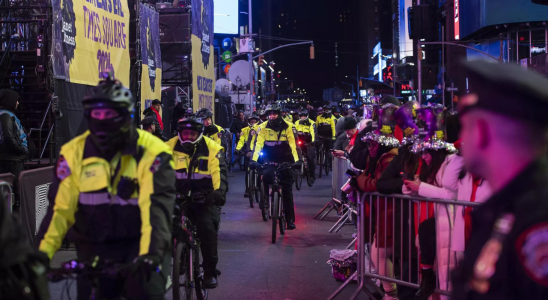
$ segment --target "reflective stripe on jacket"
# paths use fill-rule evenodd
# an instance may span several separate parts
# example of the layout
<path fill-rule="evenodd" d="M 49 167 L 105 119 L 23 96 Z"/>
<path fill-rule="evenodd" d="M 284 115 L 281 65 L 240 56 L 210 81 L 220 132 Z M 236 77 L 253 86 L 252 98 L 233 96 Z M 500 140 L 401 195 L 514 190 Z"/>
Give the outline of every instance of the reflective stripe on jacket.
<path fill-rule="evenodd" d="M 52 186 L 50 202 L 54 202 L 52 219 L 38 249 L 48 254 L 51 259 L 60 246 L 68 230 L 72 227 L 76 242 L 99 244 L 127 240 L 139 240 L 140 247 L 139 255 L 149 254 L 163 255 L 172 251 L 171 238 L 172 216 L 175 197 L 175 176 L 171 151 L 163 142 L 149 133 L 138 129 L 133 129 L 132 136 L 124 150 L 119 152 L 109 161 L 101 157 L 101 154 L 92 141 L 88 131 L 65 144 L 61 149 L 56 171 L 56 177 Z"/>

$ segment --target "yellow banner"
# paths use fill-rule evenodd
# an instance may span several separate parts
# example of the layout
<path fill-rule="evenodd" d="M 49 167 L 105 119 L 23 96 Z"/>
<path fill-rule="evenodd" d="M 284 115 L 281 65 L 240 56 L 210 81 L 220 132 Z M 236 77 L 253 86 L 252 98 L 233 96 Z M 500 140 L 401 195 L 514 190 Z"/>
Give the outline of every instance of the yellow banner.
<path fill-rule="evenodd" d="M 160 43 L 159 39 L 160 35 L 159 30 L 159 14 L 152 8 L 141 3 L 140 6 L 140 40 L 142 65 L 141 80 L 140 89 L 141 87 L 141 107 L 143 111 L 147 108 L 151 106 L 152 101 L 156 99 L 161 100 L 161 93 L 162 65 Z"/>
<path fill-rule="evenodd" d="M 52 50 L 55 61 L 54 73 L 57 78 L 62 78 L 70 82 L 89 85 L 96 85 L 101 78 L 101 73 L 109 69 L 113 70 L 116 78 L 120 80 L 125 86 L 129 86 L 130 61 L 129 52 L 129 13 L 127 0 L 52 0 L 54 15 L 54 39 L 55 45 Z"/>
<path fill-rule="evenodd" d="M 192 33 L 191 37 L 192 49 L 192 74 L 193 110 L 196 111 L 202 108 L 207 108 L 214 113 L 215 81 L 215 73 L 213 39 L 213 0 L 192 0 L 192 6 L 193 10 L 192 19 Z"/>

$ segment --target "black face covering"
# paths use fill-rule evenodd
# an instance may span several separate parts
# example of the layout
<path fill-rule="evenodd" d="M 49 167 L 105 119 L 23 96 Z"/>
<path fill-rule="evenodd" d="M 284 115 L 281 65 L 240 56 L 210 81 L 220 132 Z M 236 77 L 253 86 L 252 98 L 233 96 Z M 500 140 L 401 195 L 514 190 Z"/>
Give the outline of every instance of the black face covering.
<path fill-rule="evenodd" d="M 283 123 L 284 122 L 282 118 L 280 117 L 279 117 L 274 120 L 269 120 L 268 123 L 269 127 L 274 130 L 277 131 L 279 131 L 280 130 Z"/>
<path fill-rule="evenodd" d="M 204 133 L 207 137 L 208 136 L 213 132 L 214 132 L 215 128 L 215 125 L 211 124 L 213 125 L 206 126 L 204 129 Z"/>
<path fill-rule="evenodd" d="M 95 144 L 103 154 L 113 153 L 122 149 L 129 137 L 129 128 L 131 125 L 131 119 L 129 115 L 125 115 L 114 118 L 103 120 L 99 120 L 91 118 L 88 118 L 88 126 L 91 133 L 91 138 Z"/>
<path fill-rule="evenodd" d="M 325 112 L 321 115 L 325 118 L 328 118 L 330 115 L 330 113 L 326 112 Z"/>

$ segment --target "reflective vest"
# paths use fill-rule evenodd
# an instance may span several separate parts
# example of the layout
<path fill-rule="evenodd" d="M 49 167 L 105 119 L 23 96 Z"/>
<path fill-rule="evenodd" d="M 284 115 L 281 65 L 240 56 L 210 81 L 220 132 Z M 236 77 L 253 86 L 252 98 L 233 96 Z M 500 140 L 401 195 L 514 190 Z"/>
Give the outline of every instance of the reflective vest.
<path fill-rule="evenodd" d="M 45 252 L 51 259 L 60 246 L 67 231 L 72 227 L 74 239 L 78 242 L 93 244 L 136 240 L 140 244 L 139 256 L 150 253 L 161 255 L 172 252 L 171 222 L 175 196 L 175 176 L 170 148 L 159 139 L 146 131 L 135 129 L 134 133 L 124 150 L 119 152 L 109 161 L 101 157 L 101 153 L 92 141 L 88 131 L 65 144 L 61 149 L 53 184 L 50 188 L 54 195 L 54 213 L 44 238 L 40 243 L 39 250 Z"/>
<path fill-rule="evenodd" d="M 173 158 L 175 166 L 176 186 L 177 192 L 183 195 L 188 196 L 197 193 L 208 193 L 214 190 L 222 189 L 226 193 L 228 184 L 226 166 L 223 154 L 223 148 L 210 138 L 204 137 L 199 141 L 194 154 L 190 155 L 184 152 L 177 136 L 167 142 L 168 147 L 173 150 Z"/>
<path fill-rule="evenodd" d="M 264 160 L 278 163 L 285 162 L 297 162 L 299 158 L 295 142 L 296 130 L 290 122 L 284 122 L 280 131 L 276 131 L 269 127 L 267 121 L 259 126 L 259 134 L 258 134 L 252 160 L 257 161 L 262 152 Z"/>

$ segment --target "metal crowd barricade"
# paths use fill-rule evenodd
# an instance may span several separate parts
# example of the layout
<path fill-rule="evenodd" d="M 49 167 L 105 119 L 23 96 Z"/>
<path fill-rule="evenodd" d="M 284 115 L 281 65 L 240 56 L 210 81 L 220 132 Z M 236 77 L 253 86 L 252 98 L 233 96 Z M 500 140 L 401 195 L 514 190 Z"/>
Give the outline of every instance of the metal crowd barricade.
<path fill-rule="evenodd" d="M 11 214 L 12 212 L 13 214 L 14 195 L 11 185 L 7 182 L 3 181 L 0 181 L 0 192 L 4 193 L 2 194 L 7 194 L 7 204 Z M 5 188 L 8 191 L 4 191 Z M 3 203 L 0 205 L 4 205 Z"/>
<path fill-rule="evenodd" d="M 421 214 L 425 213 L 427 218 L 433 215 L 436 231 L 436 256 L 434 266 L 437 280 L 435 292 L 443 297 L 451 295 L 450 279 L 451 267 L 455 265 L 457 253 L 452 250 L 453 232 L 462 233 L 462 242 L 464 242 L 464 221 L 461 228 L 454 228 L 455 218 L 464 218 L 464 207 L 478 207 L 481 203 L 441 199 L 436 199 L 398 195 L 384 195 L 376 193 L 358 193 L 357 214 L 357 242 L 358 248 L 357 271 L 352 275 L 327 299 L 334 299 L 352 280 L 357 280 L 359 285 L 350 299 L 356 299 L 363 290 L 371 299 L 376 299 L 367 287 L 372 285 L 372 279 L 378 279 L 387 283 L 394 283 L 399 286 L 405 286 L 418 289 L 420 285 L 420 251 L 415 244 L 416 235 L 415 220 L 421 220 Z M 380 225 L 384 225 L 381 233 L 384 238 L 385 246 L 376 248 L 376 241 Z M 447 266 L 441 266 L 437 263 L 441 260 L 446 260 Z M 368 248 L 375 251 L 376 255 L 369 254 Z M 385 260 L 380 257 L 380 251 L 385 253 Z M 445 234 L 439 235 L 443 227 Z M 387 242 L 391 236 L 391 245 Z M 388 277 L 389 272 L 394 275 Z M 392 228 L 388 226 L 391 222 Z M 440 280 L 444 282 L 441 286 Z"/>
<path fill-rule="evenodd" d="M 341 198 L 341 194 L 342 192 L 340 188 L 345 184 L 348 178 L 345 174 L 350 165 L 350 161 L 345 158 L 333 157 L 332 162 L 332 199 L 318 212 L 314 218 L 315 219 L 319 217 L 320 220 L 323 220 L 332 210 L 341 208 L 343 204 Z M 330 230 L 331 233 L 334 230 Z M 344 225 L 344 221 L 342 224 Z"/>

